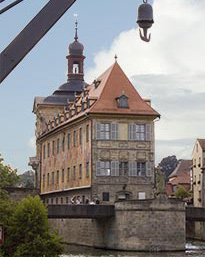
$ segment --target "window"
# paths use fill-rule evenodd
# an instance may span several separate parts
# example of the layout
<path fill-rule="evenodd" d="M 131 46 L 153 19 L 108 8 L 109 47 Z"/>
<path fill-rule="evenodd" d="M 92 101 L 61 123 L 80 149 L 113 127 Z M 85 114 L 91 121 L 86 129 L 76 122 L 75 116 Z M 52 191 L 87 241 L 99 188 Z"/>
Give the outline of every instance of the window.
<path fill-rule="evenodd" d="M 66 150 L 65 149 L 65 137 L 63 137 L 62 142 L 62 151 Z"/>
<path fill-rule="evenodd" d="M 79 142 L 81 146 L 82 143 L 82 128 L 80 128 L 79 131 Z"/>
<path fill-rule="evenodd" d="M 73 134 L 73 145 L 75 148 L 76 144 L 76 131 L 74 131 Z"/>
<path fill-rule="evenodd" d="M 67 138 L 67 148 L 70 149 L 70 133 L 68 133 Z"/>
<path fill-rule="evenodd" d="M 49 197 L 47 200 L 47 204 L 49 204 Z"/>
<path fill-rule="evenodd" d="M 86 178 L 89 178 L 89 162 L 86 162 Z"/>
<path fill-rule="evenodd" d="M 116 98 L 117 102 L 118 109 L 119 108 L 125 108 L 123 109 L 127 108 L 125 109 L 129 108 L 128 103 L 128 97 L 127 96 L 123 94 L 124 95 L 119 96 L 121 97 Z"/>
<path fill-rule="evenodd" d="M 43 148 L 43 159 L 45 159 L 46 155 L 46 147 L 44 143 Z"/>
<path fill-rule="evenodd" d="M 146 199 L 146 195 L 145 192 L 139 192 L 138 194 L 138 198 L 139 200 L 143 200 Z"/>
<path fill-rule="evenodd" d="M 52 185 L 54 185 L 54 172 L 52 172 Z"/>
<path fill-rule="evenodd" d="M 174 193 L 177 189 L 177 185 L 173 185 L 172 188 L 172 189 Z"/>
<path fill-rule="evenodd" d="M 59 171 L 57 171 L 56 178 L 56 183 L 59 184 Z"/>
<path fill-rule="evenodd" d="M 62 169 L 62 183 L 64 183 L 64 169 Z"/>
<path fill-rule="evenodd" d="M 110 124 L 108 123 L 99 123 L 96 125 L 100 127 L 98 128 L 97 126 L 97 139 L 101 139 L 108 140 L 110 139 Z M 99 132 L 99 136 L 98 134 Z"/>
<path fill-rule="evenodd" d="M 51 204 L 53 204 L 53 198 L 51 198 Z"/>
<path fill-rule="evenodd" d="M 54 156 L 55 152 L 55 141 L 53 141 L 52 144 L 52 153 Z"/>
<path fill-rule="evenodd" d="M 129 124 L 129 140 L 142 141 L 150 141 L 151 139 L 151 125 L 149 124 Z"/>
<path fill-rule="evenodd" d="M 96 164 L 96 176 L 119 176 L 119 162 L 117 161 L 97 161 Z"/>
<path fill-rule="evenodd" d="M 110 176 L 111 172 L 110 167 L 110 161 L 97 161 L 96 166 L 96 175 L 99 176 Z"/>
<path fill-rule="evenodd" d="M 61 152 L 60 151 L 60 139 L 58 137 L 57 142 L 57 153 Z"/>
<path fill-rule="evenodd" d="M 56 204 L 58 204 L 58 198 L 56 198 Z"/>
<path fill-rule="evenodd" d="M 127 176 L 128 174 L 128 162 L 120 162 L 119 165 L 119 176 Z"/>
<path fill-rule="evenodd" d="M 50 157 L 50 143 L 48 143 L 47 146 L 47 157 Z"/>
<path fill-rule="evenodd" d="M 63 197 L 61 197 L 61 204 L 63 204 Z"/>
<path fill-rule="evenodd" d="M 47 173 L 47 185 L 48 187 L 50 183 L 49 179 L 50 181 L 49 174 L 50 173 Z"/>
<path fill-rule="evenodd" d="M 86 142 L 89 142 L 89 125 L 86 125 Z"/>
<path fill-rule="evenodd" d="M 78 74 L 79 72 L 79 63 L 74 63 L 73 66 L 73 72 L 74 74 Z"/>
<path fill-rule="evenodd" d="M 76 166 L 73 166 L 73 180 L 76 180 Z"/>
<path fill-rule="evenodd" d="M 151 170 L 151 164 L 150 162 L 144 163 L 146 162 L 129 162 L 129 173 L 128 171 L 129 176 L 146 176 L 144 175 L 150 176 L 152 175 Z"/>
<path fill-rule="evenodd" d="M 45 175 L 43 175 L 43 189 L 45 186 Z"/>
<path fill-rule="evenodd" d="M 118 124 L 116 123 L 97 123 L 96 126 L 96 139 L 101 140 L 118 140 Z"/>
<path fill-rule="evenodd" d="M 66 198 L 66 204 L 70 203 L 69 202 L 69 200 L 67 196 Z"/>
<path fill-rule="evenodd" d="M 79 179 L 82 179 L 82 164 L 80 164 L 79 167 Z"/>
<path fill-rule="evenodd" d="M 109 201 L 109 192 L 103 192 L 102 195 L 102 201 Z"/>
<path fill-rule="evenodd" d="M 67 171 L 67 182 L 71 181 L 70 180 L 70 168 L 68 166 Z"/>

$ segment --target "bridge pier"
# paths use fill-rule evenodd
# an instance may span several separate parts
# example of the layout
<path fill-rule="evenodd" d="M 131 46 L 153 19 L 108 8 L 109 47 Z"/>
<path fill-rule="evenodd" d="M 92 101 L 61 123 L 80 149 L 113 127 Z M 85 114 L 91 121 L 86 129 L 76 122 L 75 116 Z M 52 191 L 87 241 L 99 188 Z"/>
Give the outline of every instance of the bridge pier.
<path fill-rule="evenodd" d="M 52 225 L 59 230 L 59 235 L 64 237 L 64 242 L 71 244 L 76 244 L 101 248 L 131 251 L 178 251 L 185 250 L 185 209 L 183 203 L 172 199 L 168 199 L 164 196 L 157 197 L 159 198 L 147 200 L 119 201 L 115 203 L 114 207 L 115 211 L 114 215 L 99 218 L 95 217 L 89 218 L 88 216 L 83 218 L 81 217 L 66 219 L 49 219 Z"/>

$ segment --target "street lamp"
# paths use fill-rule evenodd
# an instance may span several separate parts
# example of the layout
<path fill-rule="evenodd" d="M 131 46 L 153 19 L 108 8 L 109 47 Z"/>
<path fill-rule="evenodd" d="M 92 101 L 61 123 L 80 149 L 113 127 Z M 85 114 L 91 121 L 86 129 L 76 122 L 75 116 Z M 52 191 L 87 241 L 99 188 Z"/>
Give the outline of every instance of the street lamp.
<path fill-rule="evenodd" d="M 151 35 L 150 33 L 148 38 L 147 32 L 150 27 L 151 29 L 152 24 L 154 23 L 153 16 L 153 10 L 151 5 L 147 3 L 147 0 L 143 0 L 143 4 L 140 5 L 138 9 L 138 18 L 137 22 L 139 26 L 143 31 L 143 35 L 141 30 L 139 30 L 140 32 L 140 37 L 143 41 L 148 42 L 150 41 Z"/>

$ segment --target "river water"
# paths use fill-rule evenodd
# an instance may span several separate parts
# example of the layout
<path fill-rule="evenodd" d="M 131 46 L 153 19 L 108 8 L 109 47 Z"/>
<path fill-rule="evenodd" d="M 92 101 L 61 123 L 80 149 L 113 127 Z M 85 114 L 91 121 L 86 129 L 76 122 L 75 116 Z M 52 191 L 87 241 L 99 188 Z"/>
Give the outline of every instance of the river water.
<path fill-rule="evenodd" d="M 70 246 L 70 245 L 65 247 L 65 254 L 60 256 L 61 257 L 205 257 L 205 242 L 193 241 L 191 243 L 191 241 L 186 244 L 186 251 L 184 252 L 160 253 L 149 253 L 129 252 L 114 251 L 106 250 L 102 250 L 84 247 L 76 246 Z"/>

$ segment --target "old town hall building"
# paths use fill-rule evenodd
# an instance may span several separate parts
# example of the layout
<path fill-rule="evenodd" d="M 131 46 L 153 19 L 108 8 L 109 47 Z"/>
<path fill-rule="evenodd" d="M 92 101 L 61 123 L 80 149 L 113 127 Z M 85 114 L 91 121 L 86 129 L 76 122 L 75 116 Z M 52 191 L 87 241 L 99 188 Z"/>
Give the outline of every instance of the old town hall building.
<path fill-rule="evenodd" d="M 47 97 L 35 97 L 33 111 L 36 116 L 36 157 L 30 157 L 30 165 L 36 170 L 36 185 L 40 190 L 40 194 L 47 204 L 69 204 L 74 196 L 79 197 L 82 203 L 97 199 L 102 203 L 112 203 L 119 199 L 145 199 L 153 197 L 154 167 L 154 120 L 160 115 L 151 106 L 150 101 L 142 99 L 121 68 L 117 61 L 89 85 L 84 82 L 84 63 L 83 46 L 78 40 L 77 27 L 76 25 L 75 40 L 69 45 L 68 62 L 68 78 L 66 83 L 62 85 L 51 95 Z"/>

